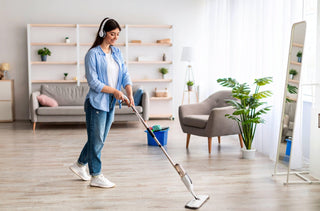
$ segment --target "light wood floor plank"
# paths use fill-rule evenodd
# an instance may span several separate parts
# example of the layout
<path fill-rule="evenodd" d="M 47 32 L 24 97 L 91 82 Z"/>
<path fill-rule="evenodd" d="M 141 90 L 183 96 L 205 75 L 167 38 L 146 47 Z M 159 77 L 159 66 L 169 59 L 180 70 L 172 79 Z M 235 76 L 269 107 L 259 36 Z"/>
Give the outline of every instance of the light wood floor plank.
<path fill-rule="evenodd" d="M 185 210 L 184 205 L 193 198 L 186 189 L 177 174 L 159 148 L 148 146 L 143 126 L 139 123 L 117 123 L 113 125 L 102 153 L 102 173 L 118 186 L 112 189 L 91 188 L 88 182 L 80 181 L 68 168 L 77 158 L 86 140 L 86 133 L 85 126 L 80 124 L 41 124 L 37 125 L 36 133 L 32 133 L 32 124 L 28 122 L 17 121 L 12 123 L 0 123 L 0 210 L 139 210 Z M 316 210 L 320 210 L 320 185 L 283 185 L 284 177 L 272 177 L 274 163 L 258 152 L 255 160 L 241 160 L 238 136 L 221 137 L 221 145 L 217 143 L 217 138 L 213 138 L 212 154 L 208 155 L 207 138 L 192 136 L 188 151 L 185 147 L 186 134 L 181 131 L 178 120 L 173 121 L 165 120 L 151 120 L 149 125 L 160 124 L 164 126 L 170 126 L 167 150 L 170 156 L 184 167 L 193 181 L 196 194 L 209 194 L 211 198 L 200 210 Z"/>

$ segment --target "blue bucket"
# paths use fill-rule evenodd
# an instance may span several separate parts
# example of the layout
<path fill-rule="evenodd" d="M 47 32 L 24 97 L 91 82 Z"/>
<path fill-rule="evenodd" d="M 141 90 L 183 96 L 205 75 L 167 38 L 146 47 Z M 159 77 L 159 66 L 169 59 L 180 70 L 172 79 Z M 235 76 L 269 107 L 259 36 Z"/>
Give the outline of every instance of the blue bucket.
<path fill-rule="evenodd" d="M 287 141 L 286 148 L 286 153 L 284 153 L 288 156 L 290 156 L 291 148 L 292 141 L 289 139 L 285 139 L 286 143 Z"/>
<path fill-rule="evenodd" d="M 168 145 L 167 144 L 168 130 L 170 129 L 166 129 L 164 130 L 153 132 L 158 140 L 162 146 Z M 157 142 L 154 140 L 150 133 L 146 130 L 145 131 L 147 134 L 148 145 L 153 146 L 158 146 Z"/>

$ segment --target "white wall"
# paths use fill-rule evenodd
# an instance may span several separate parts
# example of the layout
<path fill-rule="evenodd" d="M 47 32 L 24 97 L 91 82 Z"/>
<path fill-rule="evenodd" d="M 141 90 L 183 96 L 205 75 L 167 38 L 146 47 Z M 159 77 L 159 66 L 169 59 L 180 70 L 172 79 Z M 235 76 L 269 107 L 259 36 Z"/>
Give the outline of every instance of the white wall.
<path fill-rule="evenodd" d="M 201 39 L 205 6 L 205 0 L 163 0 L 159 1 L 153 0 L 93 0 L 89 1 L 85 0 L 56 0 L 52 1 L 46 0 L 30 0 L 26 1 L 16 0 L 0 0 L 0 63 L 5 62 L 10 63 L 11 70 L 9 74 L 15 81 L 15 112 L 17 120 L 23 120 L 28 119 L 28 102 L 29 98 L 27 89 L 28 85 L 27 64 L 27 32 L 26 28 L 28 23 L 68 23 L 99 24 L 102 19 L 107 16 L 115 19 L 121 24 L 170 24 L 174 25 L 174 62 L 173 66 L 174 72 L 174 98 L 174 114 L 177 118 L 177 110 L 178 106 L 181 102 L 184 80 L 185 68 L 186 64 L 180 61 L 181 50 L 183 46 L 194 46 L 198 52 L 204 44 Z M 202 60 L 199 55 L 194 66 L 200 70 L 204 68 Z M 198 72 L 196 76 L 202 73 Z"/>

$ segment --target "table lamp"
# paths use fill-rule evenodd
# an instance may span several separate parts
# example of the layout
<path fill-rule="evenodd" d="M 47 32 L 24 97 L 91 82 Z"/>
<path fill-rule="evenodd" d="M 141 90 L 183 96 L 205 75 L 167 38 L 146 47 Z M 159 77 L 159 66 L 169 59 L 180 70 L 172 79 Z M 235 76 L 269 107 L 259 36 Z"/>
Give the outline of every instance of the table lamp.
<path fill-rule="evenodd" d="M 7 73 L 10 69 L 10 67 L 9 63 L 2 63 L 0 69 L 0 70 L 4 72 L 4 76 L 3 80 L 9 79 L 8 78 Z"/>

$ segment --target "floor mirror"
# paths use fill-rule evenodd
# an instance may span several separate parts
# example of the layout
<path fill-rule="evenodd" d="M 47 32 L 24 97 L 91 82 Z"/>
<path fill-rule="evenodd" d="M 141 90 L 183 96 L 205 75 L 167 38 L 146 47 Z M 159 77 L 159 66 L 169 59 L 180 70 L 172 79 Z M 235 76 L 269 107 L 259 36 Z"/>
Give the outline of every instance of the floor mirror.
<path fill-rule="evenodd" d="M 291 30 L 291 34 L 289 51 L 288 62 L 286 72 L 285 87 L 282 108 L 281 125 L 280 123 L 279 137 L 277 149 L 277 154 L 274 172 L 273 176 L 274 175 L 287 175 L 286 182 L 283 183 L 288 185 L 289 181 L 289 175 L 293 173 L 297 176 L 304 180 L 306 179 L 303 174 L 303 172 L 290 172 L 290 163 L 291 159 L 294 154 L 292 154 L 292 147 L 294 144 L 294 129 L 298 96 L 300 86 L 301 70 L 303 60 L 302 60 L 304 45 L 306 29 L 306 22 L 304 21 L 302 22 L 294 23 Z M 277 172 L 279 167 L 283 168 L 283 172 Z"/>

